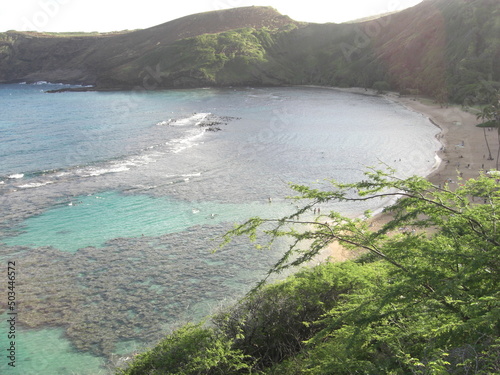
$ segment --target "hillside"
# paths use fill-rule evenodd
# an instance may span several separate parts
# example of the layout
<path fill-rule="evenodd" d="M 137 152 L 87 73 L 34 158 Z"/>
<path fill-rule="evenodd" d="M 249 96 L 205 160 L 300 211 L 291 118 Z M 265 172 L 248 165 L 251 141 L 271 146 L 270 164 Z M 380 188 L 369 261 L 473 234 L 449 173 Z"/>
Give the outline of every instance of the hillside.
<path fill-rule="evenodd" d="M 499 86 L 500 78 L 500 3 L 496 0 L 427 0 L 412 8 L 365 22 L 342 24 L 309 24 L 297 22 L 269 7 L 250 7 L 202 13 L 185 17 L 148 29 L 116 34 L 75 36 L 9 32 L 0 34 L 0 82 L 11 82 L 44 80 L 58 82 L 93 84 L 98 89 L 148 89 L 217 86 L 312 84 L 334 86 L 386 87 L 408 93 L 423 93 L 444 101 L 449 98 L 460 103 L 470 99 L 484 82 Z"/>
<path fill-rule="evenodd" d="M 67 34 L 47 34 L 31 32 L 12 32 L 0 33 L 0 82 L 34 82 L 40 80 L 68 83 L 82 83 L 100 86 L 99 80 L 107 81 L 108 72 L 118 66 L 126 65 L 142 56 L 148 56 L 177 41 L 205 34 L 215 34 L 239 28 L 250 28 L 259 29 L 263 27 L 276 28 L 291 24 L 300 24 L 268 7 L 247 7 L 235 9 L 223 10 L 191 15 L 147 29 L 117 34 L 93 34 L 74 36 Z M 128 82 L 123 86 L 131 86 Z"/>
<path fill-rule="evenodd" d="M 498 85 L 500 76 L 500 2 L 493 0 L 427 0 L 412 8 L 367 22 L 337 25 L 333 24 L 311 25 L 283 34 L 276 38 L 275 50 L 270 50 L 270 56 L 289 68 L 289 74 L 282 72 L 281 79 L 288 83 L 345 86 L 373 87 L 374 82 L 385 81 L 393 89 L 408 93 L 421 93 L 443 99 L 447 97 L 461 103 L 468 96 L 473 95 L 481 81 L 494 81 Z"/>

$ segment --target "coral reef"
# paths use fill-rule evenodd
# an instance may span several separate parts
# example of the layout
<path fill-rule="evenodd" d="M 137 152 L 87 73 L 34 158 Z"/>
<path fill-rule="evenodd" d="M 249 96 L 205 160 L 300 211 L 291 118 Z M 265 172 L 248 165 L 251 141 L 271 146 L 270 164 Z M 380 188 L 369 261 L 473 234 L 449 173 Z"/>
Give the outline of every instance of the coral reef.
<path fill-rule="evenodd" d="M 250 288 L 277 257 L 275 252 L 248 251 L 248 243 L 242 240 L 216 252 L 210 252 L 217 244 L 212 239 L 228 230 L 230 225 L 200 225 L 181 233 L 168 234 L 158 237 L 120 238 L 109 241 L 102 247 L 88 247 L 80 249 L 75 253 L 65 252 L 49 247 L 30 248 L 9 246 L 3 248 L 0 256 L 16 253 L 20 265 L 18 281 L 19 305 L 19 323 L 28 328 L 63 327 L 68 338 L 78 350 L 104 356 L 110 360 L 116 355 L 116 344 L 120 342 L 135 341 L 147 346 L 156 342 L 167 332 L 183 322 L 200 318 L 226 299 L 236 298 Z M 0 305 L 0 311 L 5 310 L 7 305 Z"/>

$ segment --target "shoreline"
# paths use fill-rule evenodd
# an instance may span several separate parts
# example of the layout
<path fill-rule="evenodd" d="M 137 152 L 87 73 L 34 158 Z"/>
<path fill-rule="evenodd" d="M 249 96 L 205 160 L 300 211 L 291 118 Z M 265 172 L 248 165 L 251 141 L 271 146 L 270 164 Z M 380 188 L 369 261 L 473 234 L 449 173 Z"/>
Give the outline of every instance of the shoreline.
<path fill-rule="evenodd" d="M 476 126 L 481 122 L 476 119 L 476 115 L 462 109 L 457 105 L 448 103 L 444 108 L 435 103 L 431 99 L 423 97 L 402 96 L 394 92 L 379 95 L 374 89 L 352 88 L 331 88 L 340 91 L 382 97 L 401 105 L 407 109 L 425 116 L 432 124 L 441 130 L 436 137 L 443 147 L 435 154 L 441 161 L 425 178 L 438 185 L 452 179 L 451 187 L 457 182 L 457 178 L 461 172 L 464 180 L 477 177 L 481 171 L 486 171 L 496 168 L 496 160 L 488 160 L 488 152 L 483 129 Z M 486 134 L 493 158 L 497 155 L 499 144 L 496 132 L 486 130 Z"/>
<path fill-rule="evenodd" d="M 401 96 L 395 92 L 380 94 L 375 90 L 356 87 L 352 88 L 312 85 L 279 85 L 278 87 L 312 88 L 330 90 L 368 96 L 374 96 L 386 99 L 402 106 L 408 110 L 420 114 L 426 118 L 440 130 L 435 139 L 443 146 L 435 154 L 436 162 L 424 177 L 435 185 L 442 185 L 448 182 L 451 189 L 457 186 L 459 176 L 465 180 L 477 177 L 481 171 L 487 171 L 496 167 L 496 160 L 490 160 L 485 140 L 485 132 L 491 151 L 491 155 L 495 158 L 498 150 L 499 144 L 496 132 L 485 130 L 476 126 L 479 122 L 475 115 L 463 110 L 457 105 L 442 107 L 434 103 L 428 98 L 408 96 Z M 100 88 L 92 87 L 63 88 L 56 90 L 50 90 L 50 92 L 80 91 L 134 91 L 130 88 Z M 318 255 L 318 258 L 325 259 L 330 256 L 335 259 L 344 260 L 356 257 L 342 250 L 327 251 L 330 255 Z M 390 219 L 387 213 L 379 212 L 370 219 L 374 226 Z M 175 88 L 167 88 L 156 91 L 167 90 L 175 90 Z"/>
<path fill-rule="evenodd" d="M 403 106 L 409 110 L 423 115 L 441 131 L 435 136 L 442 146 L 435 156 L 441 162 L 424 177 L 435 185 L 441 186 L 447 183 L 452 190 L 458 185 L 460 179 L 465 180 L 478 177 L 481 172 L 496 168 L 496 160 L 489 160 L 489 155 L 485 139 L 485 132 L 491 151 L 491 155 L 495 158 L 498 152 L 499 144 L 495 131 L 477 127 L 480 122 L 473 113 L 467 112 L 455 105 L 451 105 L 443 107 L 426 98 L 416 98 L 408 96 L 401 96 L 396 93 L 388 93 L 381 96 Z M 327 260 L 335 262 L 355 259 L 361 252 L 351 252 L 343 248 L 339 243 L 335 242 L 326 247 L 317 257 L 318 262 Z M 373 216 L 370 220 L 374 228 L 379 228 L 391 219 L 391 214 L 382 212 Z M 377 96 L 378 95 L 374 90 L 358 88 L 336 88 L 332 89 L 346 92 Z"/>

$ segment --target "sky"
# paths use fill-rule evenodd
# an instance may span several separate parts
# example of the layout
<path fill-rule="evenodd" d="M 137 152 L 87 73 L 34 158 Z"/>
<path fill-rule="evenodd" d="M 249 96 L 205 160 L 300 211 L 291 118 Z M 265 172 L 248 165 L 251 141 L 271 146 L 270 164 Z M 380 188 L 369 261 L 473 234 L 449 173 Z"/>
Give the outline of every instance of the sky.
<path fill-rule="evenodd" d="M 89 32 L 96 31 L 103 32 L 140 29 L 151 27 L 188 15 L 208 11 L 254 5 L 274 7 L 281 13 L 299 21 L 323 23 L 328 22 L 340 23 L 368 16 L 404 9 L 419 4 L 423 0 L 304 0 L 300 1 L 288 0 L 182 0 L 178 1 L 158 0 L 0 0 L 0 31 L 15 30 L 21 31 L 74 32 L 80 31 Z"/>

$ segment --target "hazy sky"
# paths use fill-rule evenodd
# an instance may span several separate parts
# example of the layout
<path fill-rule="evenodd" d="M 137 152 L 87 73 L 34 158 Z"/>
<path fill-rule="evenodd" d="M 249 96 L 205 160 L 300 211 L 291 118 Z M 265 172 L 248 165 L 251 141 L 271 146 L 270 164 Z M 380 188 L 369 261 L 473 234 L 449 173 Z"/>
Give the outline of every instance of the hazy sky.
<path fill-rule="evenodd" d="M 304 0 L 300 1 L 288 0 L 182 0 L 178 1 L 158 0 L 0 0 L 0 31 L 14 30 L 59 31 L 113 31 L 151 27 L 187 15 L 206 11 L 253 5 L 263 5 L 275 7 L 280 13 L 287 15 L 296 20 L 321 23 L 328 22 L 343 22 L 367 16 L 406 8 L 419 3 L 423 0 Z"/>

